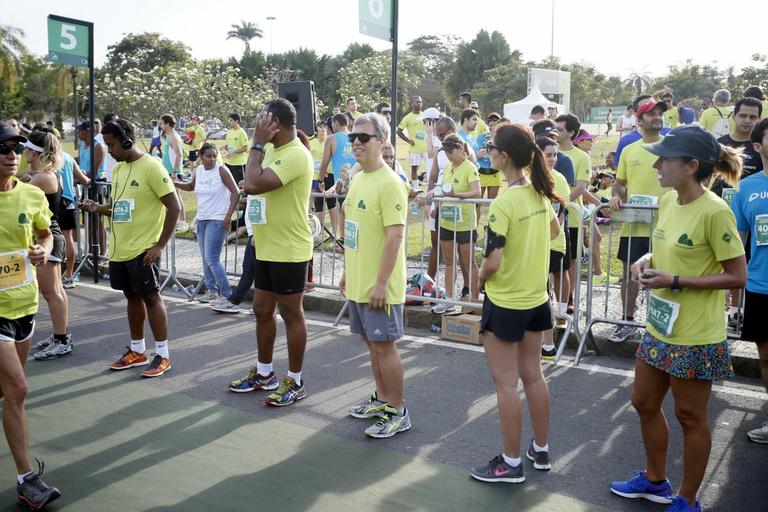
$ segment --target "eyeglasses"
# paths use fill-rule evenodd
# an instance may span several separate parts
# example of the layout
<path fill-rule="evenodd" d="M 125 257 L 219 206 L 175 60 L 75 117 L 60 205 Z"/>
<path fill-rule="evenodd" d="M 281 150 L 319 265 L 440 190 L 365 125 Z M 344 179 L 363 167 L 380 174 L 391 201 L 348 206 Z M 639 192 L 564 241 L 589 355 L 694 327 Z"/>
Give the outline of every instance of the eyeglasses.
<path fill-rule="evenodd" d="M 378 136 L 365 133 L 348 133 L 349 142 L 353 144 L 358 138 L 361 144 L 365 144 L 369 142 L 373 138 L 378 138 Z"/>
<path fill-rule="evenodd" d="M 12 152 L 17 153 L 21 151 L 21 143 L 15 143 L 11 144 L 7 143 L 2 143 L 0 146 L 0 155 L 6 155 L 12 153 Z"/>
<path fill-rule="evenodd" d="M 487 142 L 485 148 L 488 153 L 495 149 L 496 150 L 500 151 L 500 148 L 490 142 Z"/>

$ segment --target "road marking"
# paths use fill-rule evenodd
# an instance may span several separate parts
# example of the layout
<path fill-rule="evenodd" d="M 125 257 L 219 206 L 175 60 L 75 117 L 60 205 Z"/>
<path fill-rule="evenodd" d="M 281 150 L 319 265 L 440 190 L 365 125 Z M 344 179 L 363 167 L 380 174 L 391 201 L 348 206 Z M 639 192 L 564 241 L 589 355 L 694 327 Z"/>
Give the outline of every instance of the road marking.
<path fill-rule="evenodd" d="M 634 378 L 634 371 L 583 363 L 576 365 L 570 360 L 563 358 L 556 366 L 574 369 L 582 371 L 612 375 L 624 378 Z M 400 339 L 422 344 L 471 352 L 484 353 L 482 346 L 470 345 L 425 337 L 406 335 Z M 736 387 L 714 384 L 712 388 L 712 392 L 764 401 L 768 400 L 768 395 L 763 391 L 757 391 Z M 330 328 L 349 333 L 349 327 L 345 325 L 334 326 L 333 322 L 313 319 L 305 319 L 307 325 Z M 210 309 L 207 304 L 196 302 L 191 302 L 186 298 L 163 296 L 164 301 L 196 307 Z M 122 294 L 122 291 L 91 283 L 79 283 L 78 287 L 85 287 Z"/>

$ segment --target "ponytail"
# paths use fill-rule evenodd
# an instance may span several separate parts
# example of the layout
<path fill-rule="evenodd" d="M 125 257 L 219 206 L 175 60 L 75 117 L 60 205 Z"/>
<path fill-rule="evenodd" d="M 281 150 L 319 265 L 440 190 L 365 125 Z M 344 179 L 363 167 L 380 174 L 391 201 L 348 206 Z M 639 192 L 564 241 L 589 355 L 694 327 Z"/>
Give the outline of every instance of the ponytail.
<path fill-rule="evenodd" d="M 543 153 L 537 144 L 531 143 L 532 150 L 531 169 L 530 175 L 532 186 L 536 192 L 546 198 L 560 202 L 565 203 L 566 199 L 559 196 L 555 190 L 554 178 L 551 171 L 548 166 Z"/>
<path fill-rule="evenodd" d="M 699 165 L 694 175 L 697 182 L 710 182 L 713 177 L 721 179 L 731 186 L 737 186 L 743 167 L 742 153 L 744 148 L 735 148 L 719 144 L 720 150 L 718 160 L 714 165 L 703 161 L 699 160 Z M 688 157 L 683 157 L 684 162 L 690 162 L 694 158 Z"/>

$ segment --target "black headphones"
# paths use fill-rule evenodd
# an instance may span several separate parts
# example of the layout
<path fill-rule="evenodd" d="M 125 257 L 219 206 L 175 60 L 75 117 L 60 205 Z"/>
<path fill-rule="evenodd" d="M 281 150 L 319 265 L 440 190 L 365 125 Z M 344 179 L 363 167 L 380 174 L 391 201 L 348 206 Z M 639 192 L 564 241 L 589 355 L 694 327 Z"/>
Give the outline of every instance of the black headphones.
<path fill-rule="evenodd" d="M 124 129 L 121 124 L 115 121 L 111 121 L 107 126 L 112 125 L 118 130 L 121 136 L 121 140 L 120 142 L 122 149 L 126 150 L 130 150 L 134 145 L 134 141 L 129 137 Z"/>

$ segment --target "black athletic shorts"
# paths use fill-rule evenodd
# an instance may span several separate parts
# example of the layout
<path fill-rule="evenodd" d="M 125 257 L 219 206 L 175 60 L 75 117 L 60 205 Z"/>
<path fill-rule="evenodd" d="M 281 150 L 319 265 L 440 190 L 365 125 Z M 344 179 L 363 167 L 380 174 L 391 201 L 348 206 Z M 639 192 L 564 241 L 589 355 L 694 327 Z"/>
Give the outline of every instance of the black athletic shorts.
<path fill-rule="evenodd" d="M 61 230 L 72 230 L 76 229 L 76 210 L 72 209 L 68 209 L 61 212 L 58 216 L 58 220 Z"/>
<path fill-rule="evenodd" d="M 143 260 L 146 250 L 139 255 L 131 260 L 120 262 L 109 261 L 110 284 L 113 289 L 126 291 L 141 294 L 158 291 L 161 283 L 159 269 L 156 263 L 149 265 L 144 265 Z"/>
<path fill-rule="evenodd" d="M 308 262 L 280 262 L 264 261 L 256 259 L 254 267 L 254 288 L 266 291 L 281 295 L 286 295 L 302 293 L 307 281 L 307 272 Z"/>
<path fill-rule="evenodd" d="M 198 150 L 190 150 L 188 154 L 187 162 L 196 162 L 198 158 Z"/>
<path fill-rule="evenodd" d="M 643 256 L 649 252 L 650 248 L 650 237 L 632 237 L 631 246 L 630 248 L 629 237 L 621 237 L 620 239 L 617 257 L 619 260 L 630 265 L 633 264 Z"/>
<path fill-rule="evenodd" d="M 473 242 L 477 240 L 477 232 L 473 230 L 463 231 L 454 231 L 440 227 L 439 230 L 439 241 L 453 241 L 455 234 L 456 243 L 461 245 L 466 244 Z"/>
<path fill-rule="evenodd" d="M 745 290 L 745 298 L 741 339 L 746 341 L 761 342 L 768 342 L 768 332 L 763 321 L 762 316 L 768 312 L 768 295 L 764 294 L 756 293 Z"/>
<path fill-rule="evenodd" d="M 328 211 L 336 207 L 337 199 L 334 197 L 327 198 L 319 197 L 314 197 L 314 206 L 315 212 L 323 212 L 323 201 L 325 201 L 325 206 L 326 204 Z M 334 178 L 333 174 L 328 173 L 325 177 L 323 181 L 324 186 L 324 190 L 329 190 L 334 184 Z M 315 188 L 317 183 L 313 181 L 313 192 L 319 192 L 319 188 Z"/>
<path fill-rule="evenodd" d="M 66 242 L 57 220 L 53 220 L 49 229 L 51 231 L 53 238 L 53 245 L 52 250 L 48 258 L 48 261 L 59 263 L 65 261 L 66 257 Z"/>
<path fill-rule="evenodd" d="M 0 342 L 14 342 L 19 343 L 27 341 L 31 339 L 34 333 L 35 321 L 35 315 L 31 314 L 13 320 L 0 317 Z"/>
<path fill-rule="evenodd" d="M 569 256 L 569 259 L 573 260 L 580 256 L 579 251 L 577 251 L 578 245 L 578 228 L 568 228 L 567 252 Z"/>
<path fill-rule="evenodd" d="M 557 273 L 566 272 L 570 269 L 571 265 L 571 261 L 567 254 L 552 250 L 550 250 L 550 256 L 549 273 Z"/>
<path fill-rule="evenodd" d="M 498 338 L 505 341 L 516 342 L 522 341 L 525 331 L 541 332 L 553 328 L 551 307 L 548 301 L 537 307 L 526 310 L 513 310 L 494 305 L 486 294 L 483 304 L 480 331 L 490 331 Z"/>
<path fill-rule="evenodd" d="M 228 164 L 226 165 L 234 179 L 236 184 L 244 180 L 244 175 L 245 165 L 234 165 Z"/>

